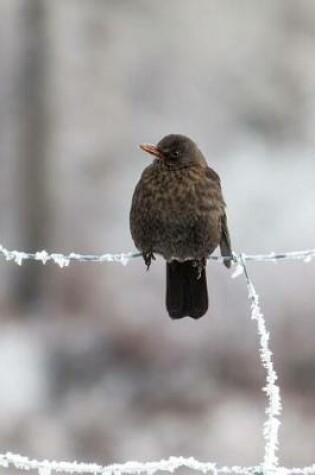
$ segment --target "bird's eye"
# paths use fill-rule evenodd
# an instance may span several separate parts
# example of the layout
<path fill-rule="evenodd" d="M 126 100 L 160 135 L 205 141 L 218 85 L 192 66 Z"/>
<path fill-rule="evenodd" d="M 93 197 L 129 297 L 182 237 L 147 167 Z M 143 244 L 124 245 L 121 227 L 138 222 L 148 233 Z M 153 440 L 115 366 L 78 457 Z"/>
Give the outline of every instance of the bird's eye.
<path fill-rule="evenodd" d="M 177 158 L 179 155 L 179 151 L 177 150 L 173 150 L 172 153 L 172 157 Z"/>

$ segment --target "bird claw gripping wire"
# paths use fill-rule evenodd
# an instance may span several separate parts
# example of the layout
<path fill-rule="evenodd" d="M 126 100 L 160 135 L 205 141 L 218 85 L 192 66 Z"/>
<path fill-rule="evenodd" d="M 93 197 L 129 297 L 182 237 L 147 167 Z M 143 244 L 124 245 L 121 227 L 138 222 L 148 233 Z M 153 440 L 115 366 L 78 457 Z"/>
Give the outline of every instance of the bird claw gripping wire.
<path fill-rule="evenodd" d="M 204 259 L 197 259 L 192 262 L 192 266 L 197 269 L 197 279 L 198 281 L 201 277 L 203 269 L 206 267 L 206 259 L 202 258 Z"/>
<path fill-rule="evenodd" d="M 148 251 L 150 252 L 144 252 L 143 254 L 143 258 L 148 271 L 151 265 L 152 261 L 152 260 L 156 260 L 156 258 L 152 251 Z"/>

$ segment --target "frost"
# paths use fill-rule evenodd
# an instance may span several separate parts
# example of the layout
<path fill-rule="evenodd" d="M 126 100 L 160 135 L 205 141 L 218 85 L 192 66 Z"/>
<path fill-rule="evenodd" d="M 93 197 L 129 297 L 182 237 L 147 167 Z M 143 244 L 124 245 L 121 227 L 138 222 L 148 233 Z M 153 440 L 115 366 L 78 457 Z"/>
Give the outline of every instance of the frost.
<path fill-rule="evenodd" d="M 262 365 L 266 372 L 266 382 L 262 389 L 266 394 L 268 401 L 266 411 L 266 420 L 263 427 L 263 434 L 265 441 L 265 449 L 264 460 L 261 465 L 250 467 L 234 466 L 230 467 L 226 466 L 219 467 L 214 463 L 200 462 L 194 458 L 174 457 L 164 460 L 143 463 L 132 461 L 122 464 L 115 464 L 104 466 L 73 462 L 36 461 L 13 453 L 0 454 L 0 467 L 5 468 L 13 467 L 21 471 L 37 470 L 39 475 L 50 475 L 54 472 L 77 474 L 106 475 L 134 474 L 153 475 L 159 471 L 171 473 L 182 467 L 201 472 L 216 475 L 310 475 L 315 475 L 315 465 L 302 468 L 292 468 L 278 467 L 278 435 L 280 424 L 279 416 L 282 410 L 280 391 L 277 381 L 278 377 L 273 365 L 272 352 L 269 345 L 270 335 L 266 327 L 266 323 L 260 307 L 259 297 L 247 271 L 246 261 L 261 261 L 298 260 L 306 262 L 312 261 L 315 256 L 315 249 L 308 250 L 260 255 L 233 254 L 234 269 L 233 269 L 232 279 L 244 273 L 247 282 L 248 297 L 251 303 L 251 319 L 256 322 L 259 341 L 259 354 Z M 131 259 L 141 257 L 141 252 L 129 253 L 93 255 L 71 253 L 67 255 L 56 253 L 50 254 L 44 250 L 33 253 L 20 252 L 15 250 L 11 251 L 0 245 L 0 256 L 21 266 L 24 260 L 35 260 L 45 264 L 50 260 L 62 268 L 68 266 L 72 261 L 87 262 L 119 262 L 125 266 Z M 223 261 L 222 256 L 212 256 L 208 258 L 219 262 Z"/>
<path fill-rule="evenodd" d="M 41 261 L 45 266 L 46 263 L 49 259 L 49 255 L 45 250 L 41 250 L 43 251 L 36 252 L 35 256 L 35 260 Z"/>
<path fill-rule="evenodd" d="M 304 262 L 307 263 L 309 263 L 313 260 L 314 256 L 315 255 L 309 254 L 304 258 Z"/>
<path fill-rule="evenodd" d="M 14 261 L 17 265 L 21 266 L 23 262 L 23 260 L 28 258 L 28 254 L 25 253 L 20 251 L 10 251 L 6 249 L 1 245 L 0 246 L 0 253 L 4 256 L 7 261 Z"/>
<path fill-rule="evenodd" d="M 27 259 L 28 255 L 26 253 L 17 251 L 13 251 L 9 254 L 11 254 L 10 259 L 7 260 L 14 260 L 14 261 L 17 265 L 21 266 L 23 262 L 23 260 Z"/>
<path fill-rule="evenodd" d="M 124 253 L 120 255 L 118 260 L 119 260 L 120 263 L 125 266 L 129 263 L 130 258 L 132 257 L 132 253 Z"/>
<path fill-rule="evenodd" d="M 264 424 L 263 433 L 265 440 L 265 445 L 264 466 L 267 468 L 273 468 L 277 466 L 278 460 L 277 454 L 278 446 L 278 435 L 280 424 L 280 420 L 276 417 L 281 414 L 282 407 L 279 387 L 275 384 L 278 378 L 272 360 L 272 353 L 269 347 L 269 343 L 270 335 L 266 328 L 265 320 L 260 308 L 259 298 L 254 286 L 249 277 L 244 260 L 243 261 L 243 266 L 248 288 L 248 296 L 251 301 L 251 318 L 257 322 L 257 327 L 259 339 L 259 353 L 262 364 L 266 371 L 266 384 L 262 390 L 267 393 L 268 400 L 268 405 L 266 409 L 267 420 Z"/>
<path fill-rule="evenodd" d="M 69 257 L 67 257 L 61 254 L 51 254 L 50 258 L 57 264 L 58 264 L 60 268 L 66 267 L 69 266 L 70 262 L 70 261 Z"/>
<path fill-rule="evenodd" d="M 50 475 L 60 473 L 68 474 L 113 475 L 133 474 L 146 475 L 148 474 L 153 475 L 161 472 L 174 473 L 177 469 L 186 468 L 206 474 L 223 475 L 315 475 L 315 465 L 301 468 L 269 467 L 262 465 L 248 467 L 238 466 L 225 466 L 219 467 L 215 463 L 207 462 L 201 462 L 191 457 L 187 458 L 181 457 L 172 457 L 154 462 L 143 462 L 130 461 L 123 464 L 115 464 L 103 466 L 94 463 L 62 462 L 32 460 L 17 454 L 8 453 L 0 455 L 0 466 L 5 468 L 13 467 L 24 472 L 32 470 L 37 470 L 39 475 Z"/>
<path fill-rule="evenodd" d="M 238 263 L 234 266 L 234 267 L 231 277 L 233 279 L 237 278 L 238 277 L 243 274 L 244 270 L 242 265 Z"/>
<path fill-rule="evenodd" d="M 29 253 L 18 251 L 10 251 L 0 244 L 0 254 L 8 261 L 12 261 L 20 265 L 26 260 L 35 260 L 46 264 L 49 260 L 62 267 L 68 266 L 72 261 L 83 262 L 118 262 L 125 265 L 132 259 L 142 257 L 142 252 L 133 252 L 116 254 L 106 253 L 100 255 L 94 254 L 83 254 L 71 252 L 67 255 L 59 253 L 54 253 L 50 254 L 44 250 L 33 253 Z M 280 260 L 302 260 L 309 263 L 315 256 L 315 248 L 310 250 L 298 251 L 283 253 L 278 253 L 272 252 L 268 254 L 256 255 L 249 255 L 233 253 L 233 257 L 234 269 L 232 274 L 232 278 L 238 277 L 243 271 L 243 267 L 241 263 L 242 258 L 249 261 L 270 261 L 277 262 Z M 216 255 L 210 255 L 209 259 L 222 263 L 226 258 Z"/>
<path fill-rule="evenodd" d="M 48 465 L 44 465 L 38 468 L 38 475 L 51 475 L 51 470 L 52 472 L 50 465 L 49 467 L 49 462 L 45 461 L 44 463 Z"/>
<path fill-rule="evenodd" d="M 99 261 L 100 259 L 100 263 L 101 262 L 107 261 L 110 262 L 114 261 L 114 258 L 112 254 L 110 254 L 106 253 L 108 254 L 103 254 L 101 255 Z"/>
<path fill-rule="evenodd" d="M 270 259 L 268 259 L 272 262 L 278 262 L 277 257 L 276 251 L 275 253 L 274 251 L 269 254 Z"/>
<path fill-rule="evenodd" d="M 113 254 L 105 253 L 107 254 L 104 254 L 99 257 L 99 261 L 102 262 L 106 261 L 111 262 L 118 262 L 124 265 L 124 266 L 127 265 L 130 259 L 135 257 L 137 256 L 133 253 L 129 253 Z"/>
<path fill-rule="evenodd" d="M 85 256 L 82 256 L 82 254 L 73 253 L 73 252 L 69 254 L 69 259 L 72 260 L 80 261 Z"/>

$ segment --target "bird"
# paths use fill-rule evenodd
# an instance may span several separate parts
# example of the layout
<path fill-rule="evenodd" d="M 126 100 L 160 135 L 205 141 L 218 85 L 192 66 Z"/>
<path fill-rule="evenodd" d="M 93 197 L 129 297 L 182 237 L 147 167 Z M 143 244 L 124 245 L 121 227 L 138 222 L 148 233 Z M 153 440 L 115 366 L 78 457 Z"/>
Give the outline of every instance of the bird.
<path fill-rule="evenodd" d="M 199 319 L 207 312 L 209 303 L 206 274 L 207 259 L 219 245 L 222 256 L 231 258 L 223 260 L 225 266 L 230 269 L 232 257 L 231 241 L 227 223 L 226 206 L 222 193 L 219 175 L 209 166 L 203 154 L 193 140 L 182 134 L 170 134 L 161 139 L 156 145 L 144 144 L 139 146 L 141 150 L 153 156 L 153 161 L 144 170 L 135 188 L 132 199 L 130 214 L 130 229 L 132 238 L 136 247 L 142 254 L 146 266 L 148 271 L 156 253 L 166 259 L 166 307 L 169 315 L 173 320 L 188 317 Z"/>

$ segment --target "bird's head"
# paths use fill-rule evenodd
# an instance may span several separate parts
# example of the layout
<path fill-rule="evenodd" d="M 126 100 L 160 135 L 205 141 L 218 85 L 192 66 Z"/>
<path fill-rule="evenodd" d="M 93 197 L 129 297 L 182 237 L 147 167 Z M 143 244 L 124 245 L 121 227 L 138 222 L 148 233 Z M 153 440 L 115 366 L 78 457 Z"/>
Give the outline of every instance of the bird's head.
<path fill-rule="evenodd" d="M 189 167 L 193 165 L 207 166 L 206 161 L 196 144 L 189 138 L 183 135 L 176 134 L 172 134 L 166 136 L 159 141 L 157 145 L 152 145 L 146 144 L 140 145 L 140 148 L 146 152 L 154 156 L 157 160 L 162 162 L 172 169 L 177 169 Z"/>

